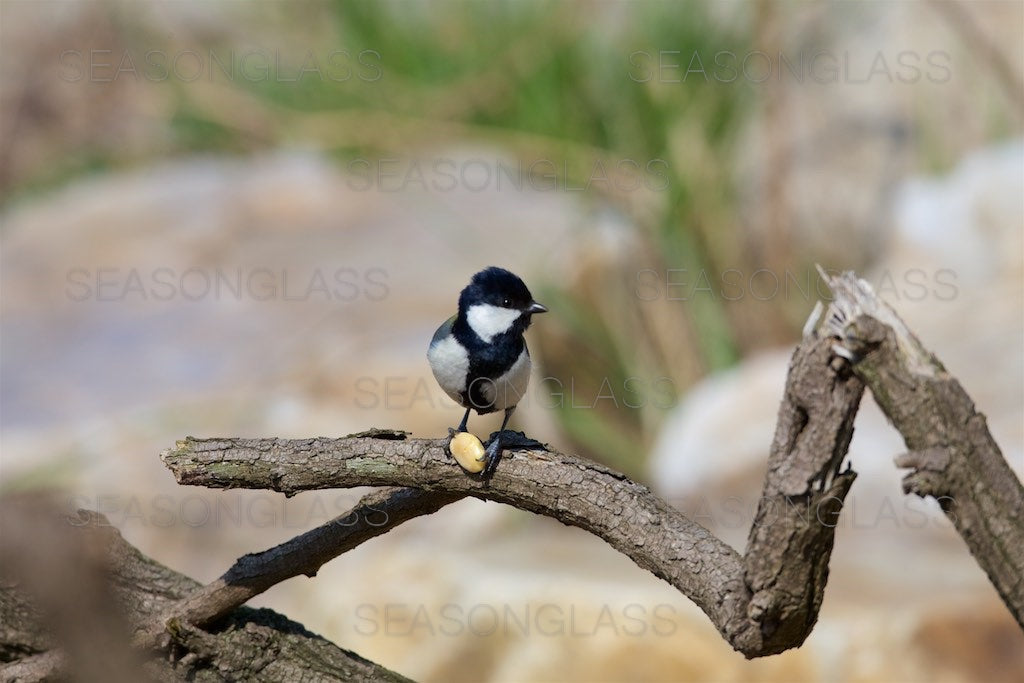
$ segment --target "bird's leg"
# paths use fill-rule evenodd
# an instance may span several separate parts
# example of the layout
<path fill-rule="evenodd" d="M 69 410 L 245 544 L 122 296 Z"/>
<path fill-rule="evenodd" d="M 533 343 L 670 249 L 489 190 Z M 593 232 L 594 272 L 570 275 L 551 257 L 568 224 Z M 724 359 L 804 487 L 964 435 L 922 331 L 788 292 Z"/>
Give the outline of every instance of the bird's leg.
<path fill-rule="evenodd" d="M 470 415 L 471 408 L 467 408 L 465 413 L 458 427 L 457 432 L 466 432 L 467 428 L 468 419 Z"/>
<path fill-rule="evenodd" d="M 501 457 L 502 443 L 502 435 L 516 406 L 506 409 L 503 421 L 501 427 L 487 447 L 486 452 L 486 464 L 482 474 L 484 479 L 489 479 L 493 474 Z"/>

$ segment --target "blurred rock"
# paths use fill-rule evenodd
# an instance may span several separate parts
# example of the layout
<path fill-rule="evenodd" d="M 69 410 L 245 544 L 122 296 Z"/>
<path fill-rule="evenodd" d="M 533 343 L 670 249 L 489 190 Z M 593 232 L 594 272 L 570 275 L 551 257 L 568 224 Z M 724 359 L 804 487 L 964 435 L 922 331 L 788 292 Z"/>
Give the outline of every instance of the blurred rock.
<path fill-rule="evenodd" d="M 1019 36 L 1023 8 L 1018 3 L 984 2 L 950 3 L 952 10 L 920 3 L 884 3 L 872 5 L 821 6 L 772 4 L 758 7 L 754 29 L 760 55 L 743 63 L 743 72 L 760 93 L 758 112 L 737 149 L 743 224 L 752 234 L 762 265 L 774 268 L 811 258 L 858 269 L 884 255 L 889 218 L 896 200 L 891 190 L 914 167 L 947 168 L 979 147 L 1020 127 L 1019 69 L 1024 53 Z M 1008 80 L 993 63 L 1000 59 L 1016 67 Z"/>

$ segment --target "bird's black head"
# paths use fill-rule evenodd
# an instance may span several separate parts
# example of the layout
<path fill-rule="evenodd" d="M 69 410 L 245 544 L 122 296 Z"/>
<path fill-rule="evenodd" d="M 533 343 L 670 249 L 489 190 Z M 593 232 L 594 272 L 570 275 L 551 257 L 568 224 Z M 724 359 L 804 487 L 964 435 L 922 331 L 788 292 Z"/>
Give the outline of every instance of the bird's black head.
<path fill-rule="evenodd" d="M 477 273 L 473 276 L 469 285 L 462 290 L 459 299 L 459 317 L 465 320 L 472 308 L 476 307 L 476 320 L 482 320 L 482 330 L 491 331 L 496 335 L 514 327 L 521 334 L 529 325 L 532 314 L 545 312 L 547 308 L 534 301 L 530 291 L 519 277 L 507 270 L 492 266 Z M 507 320 L 508 325 L 503 324 Z"/>
<path fill-rule="evenodd" d="M 522 309 L 528 306 L 533 300 L 530 291 L 519 277 L 507 270 L 492 266 L 475 274 L 472 278 L 470 283 L 462 292 L 460 296 L 460 308 L 464 302 L 469 305 L 478 304 L 489 304 L 497 307 L 513 309 Z"/>

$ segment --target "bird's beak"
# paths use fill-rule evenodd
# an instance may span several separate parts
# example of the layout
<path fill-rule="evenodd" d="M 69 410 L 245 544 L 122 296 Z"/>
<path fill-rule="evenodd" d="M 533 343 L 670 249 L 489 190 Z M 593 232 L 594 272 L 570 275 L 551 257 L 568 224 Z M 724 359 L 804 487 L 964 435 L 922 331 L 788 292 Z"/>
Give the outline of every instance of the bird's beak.
<path fill-rule="evenodd" d="M 530 314 L 543 313 L 549 310 L 543 305 L 533 300 L 526 308 L 524 311 L 526 314 Z"/>

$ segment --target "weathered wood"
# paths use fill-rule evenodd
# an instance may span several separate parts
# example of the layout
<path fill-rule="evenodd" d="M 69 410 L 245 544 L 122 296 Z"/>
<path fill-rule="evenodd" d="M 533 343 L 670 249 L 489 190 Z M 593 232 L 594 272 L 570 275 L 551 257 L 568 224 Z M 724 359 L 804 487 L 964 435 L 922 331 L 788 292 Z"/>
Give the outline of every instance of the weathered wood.
<path fill-rule="evenodd" d="M 853 371 L 866 383 L 883 412 L 902 436 L 909 452 L 896 457 L 896 465 L 912 470 L 903 479 L 904 492 L 935 498 L 1022 628 L 1024 624 L 1024 489 L 989 432 L 986 421 L 961 385 L 923 345 L 888 304 L 878 298 L 867 283 L 850 273 L 827 279 L 835 295 L 828 317 L 828 327 L 840 346 L 840 352 L 854 357 Z"/>
<path fill-rule="evenodd" d="M 212 487 L 272 489 L 289 495 L 311 489 L 398 485 L 442 497 L 443 505 L 466 495 L 508 504 L 590 531 L 694 600 L 732 646 L 749 658 L 773 654 L 802 643 L 815 622 L 825 584 L 837 514 L 854 478 L 853 472 L 837 473 L 852 434 L 852 423 L 863 388 L 861 381 L 834 362 L 830 341 L 811 335 L 799 346 L 793 356 L 764 495 L 766 502 L 785 502 L 783 517 L 756 527 L 751 538 L 753 553 L 746 558 L 647 489 L 621 474 L 581 458 L 537 447 L 509 451 L 493 478 L 486 481 L 463 472 L 445 452 L 445 440 L 411 439 L 382 433 L 336 439 L 186 439 L 161 455 L 180 483 Z M 208 614 L 213 600 L 200 600 L 181 606 L 181 615 Z M 207 593 L 221 593 L 230 580 L 223 576 Z M 301 573 L 298 558 L 287 574 Z M 231 604 L 221 600 L 216 612 Z M 251 566 L 249 575 L 263 572 Z"/>

